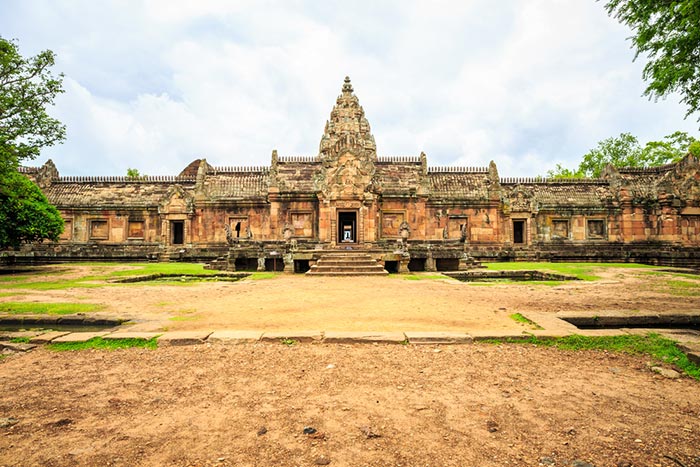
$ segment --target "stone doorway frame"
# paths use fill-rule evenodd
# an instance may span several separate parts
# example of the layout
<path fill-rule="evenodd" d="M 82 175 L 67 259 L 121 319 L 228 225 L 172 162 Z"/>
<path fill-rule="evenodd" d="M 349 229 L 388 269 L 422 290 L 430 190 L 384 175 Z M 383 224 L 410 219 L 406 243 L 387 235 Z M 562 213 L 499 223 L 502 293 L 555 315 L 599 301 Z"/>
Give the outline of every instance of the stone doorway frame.
<path fill-rule="evenodd" d="M 336 226 L 337 230 L 336 235 L 336 244 L 341 245 L 357 245 L 359 242 L 359 209 L 336 209 Z M 352 240 L 343 240 L 344 236 L 344 225 L 347 225 L 348 220 L 341 221 L 341 218 L 350 216 L 351 214 L 354 219 L 351 222 L 351 226 L 350 233 Z"/>

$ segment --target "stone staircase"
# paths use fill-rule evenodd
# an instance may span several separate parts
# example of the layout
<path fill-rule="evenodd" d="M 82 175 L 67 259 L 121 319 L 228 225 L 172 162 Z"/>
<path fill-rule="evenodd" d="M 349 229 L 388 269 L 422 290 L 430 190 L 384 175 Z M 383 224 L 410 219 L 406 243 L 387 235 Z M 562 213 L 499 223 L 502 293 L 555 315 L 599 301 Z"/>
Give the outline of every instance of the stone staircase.
<path fill-rule="evenodd" d="M 311 266 L 310 270 L 305 274 L 315 276 L 342 276 L 387 275 L 388 273 L 380 264 L 367 253 L 347 251 L 349 252 L 336 252 L 326 253 L 321 256 L 315 265 Z"/>

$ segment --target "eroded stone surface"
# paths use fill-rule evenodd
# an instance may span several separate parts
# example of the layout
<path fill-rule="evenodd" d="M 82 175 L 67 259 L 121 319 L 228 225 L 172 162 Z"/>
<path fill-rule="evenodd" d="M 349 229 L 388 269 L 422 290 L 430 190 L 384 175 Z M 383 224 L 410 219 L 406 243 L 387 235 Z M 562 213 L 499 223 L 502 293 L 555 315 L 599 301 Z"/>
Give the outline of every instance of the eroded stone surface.
<path fill-rule="evenodd" d="M 402 343 L 406 341 L 406 337 L 404 333 L 400 332 L 350 332 L 326 331 L 323 342 L 332 343 Z"/>
<path fill-rule="evenodd" d="M 166 332 L 157 339 L 158 343 L 164 345 L 195 345 L 204 343 L 205 341 L 212 332 L 210 331 L 176 331 L 172 332 Z"/>
<path fill-rule="evenodd" d="M 96 337 L 100 337 L 104 336 L 108 334 L 108 332 L 72 332 L 59 337 L 54 338 L 51 342 L 54 343 L 72 343 L 85 342 Z"/>
<path fill-rule="evenodd" d="M 213 332 L 207 339 L 207 342 L 229 344 L 238 344 L 251 343 L 259 341 L 263 333 L 260 331 L 250 331 L 244 330 L 240 331 L 232 330 L 222 330 Z"/>

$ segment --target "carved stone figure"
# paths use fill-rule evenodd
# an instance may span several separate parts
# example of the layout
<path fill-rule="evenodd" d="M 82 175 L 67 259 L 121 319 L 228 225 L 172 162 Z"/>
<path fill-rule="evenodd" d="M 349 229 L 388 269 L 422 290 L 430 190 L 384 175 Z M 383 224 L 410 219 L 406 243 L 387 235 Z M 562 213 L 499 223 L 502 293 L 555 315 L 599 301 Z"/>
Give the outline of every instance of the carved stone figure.
<path fill-rule="evenodd" d="M 409 238 L 410 234 L 410 227 L 408 223 L 404 220 L 400 225 L 399 230 L 400 236 L 404 242 Z"/>

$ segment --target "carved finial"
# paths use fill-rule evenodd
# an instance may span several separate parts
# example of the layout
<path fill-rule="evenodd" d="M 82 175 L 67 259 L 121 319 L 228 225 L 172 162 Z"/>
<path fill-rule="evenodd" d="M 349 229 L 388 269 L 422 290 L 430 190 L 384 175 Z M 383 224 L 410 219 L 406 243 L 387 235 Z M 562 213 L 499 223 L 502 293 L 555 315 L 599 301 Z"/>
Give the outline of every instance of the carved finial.
<path fill-rule="evenodd" d="M 344 83 L 342 88 L 342 92 L 345 93 L 352 93 L 353 91 L 350 78 L 347 75 L 344 80 Z"/>

